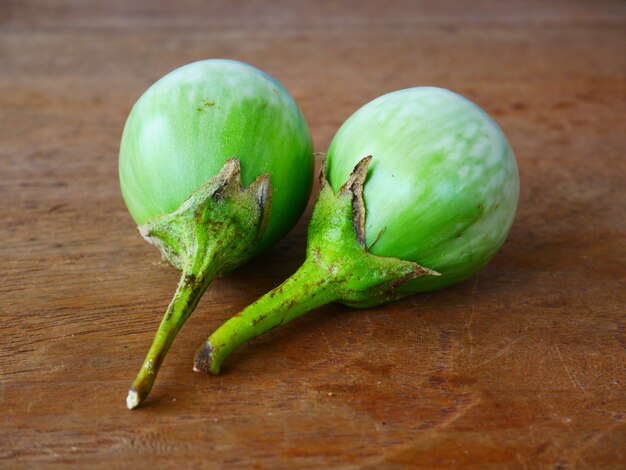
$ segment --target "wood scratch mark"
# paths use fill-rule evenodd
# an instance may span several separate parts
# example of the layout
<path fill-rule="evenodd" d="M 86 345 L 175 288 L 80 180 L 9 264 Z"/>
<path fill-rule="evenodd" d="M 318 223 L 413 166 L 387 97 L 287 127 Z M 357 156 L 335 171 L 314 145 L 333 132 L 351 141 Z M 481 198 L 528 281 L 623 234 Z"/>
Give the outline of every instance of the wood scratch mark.
<path fill-rule="evenodd" d="M 446 428 L 453 423 L 457 421 L 465 415 L 472 409 L 478 405 L 481 401 L 483 399 L 479 396 L 474 400 L 464 407 L 463 407 L 456 413 L 440 423 L 431 429 L 431 431 L 439 431 Z"/>
<path fill-rule="evenodd" d="M 366 462 L 364 466 L 370 468 L 381 468 L 380 464 L 386 461 L 391 456 L 401 454 L 412 449 L 420 442 L 431 437 L 444 430 L 452 424 L 460 419 L 481 402 L 482 398 L 479 396 L 471 402 L 457 411 L 456 413 L 429 429 L 418 435 L 416 438 L 405 444 L 393 447 L 383 454 L 375 457 Z"/>
<path fill-rule="evenodd" d="M 323 331 L 321 327 L 318 327 L 318 329 L 320 333 L 320 335 L 326 344 L 329 350 L 332 355 L 335 355 L 335 352 L 333 347 L 332 346 L 332 345 Z"/>
<path fill-rule="evenodd" d="M 570 370 L 566 364 L 564 360 L 558 345 L 556 345 L 555 348 L 558 356 L 563 366 L 563 368 L 570 379 L 570 380 L 575 388 L 579 387 L 584 393 L 586 390 L 581 383 L 577 378 Z"/>
<path fill-rule="evenodd" d="M 377 329 L 376 323 L 372 322 L 370 315 L 367 313 L 363 315 L 368 325 L 368 334 L 372 334 L 375 338 L 379 338 L 380 336 L 375 334 Z M 384 351 L 387 358 L 390 362 L 394 362 L 390 352 L 390 348 L 388 347 L 383 347 L 380 351 Z"/>
<path fill-rule="evenodd" d="M 505 347 L 500 350 L 493 356 L 488 359 L 485 360 L 476 366 L 476 367 L 480 367 L 495 360 L 510 350 L 514 344 L 520 340 L 525 335 L 520 335 L 520 336 L 510 342 Z"/>
<path fill-rule="evenodd" d="M 470 295 L 471 302 L 470 307 L 470 317 L 466 325 L 467 334 L 470 345 L 470 357 L 473 356 L 473 335 L 471 329 L 472 324 L 475 312 L 475 303 L 474 299 L 476 290 L 479 283 L 479 273 L 475 279 Z"/>

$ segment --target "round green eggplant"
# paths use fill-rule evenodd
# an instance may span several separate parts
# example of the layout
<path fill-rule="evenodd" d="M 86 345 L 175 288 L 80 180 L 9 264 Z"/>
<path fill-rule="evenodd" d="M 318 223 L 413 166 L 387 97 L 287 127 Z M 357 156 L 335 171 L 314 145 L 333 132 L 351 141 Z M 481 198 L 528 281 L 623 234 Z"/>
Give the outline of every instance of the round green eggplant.
<path fill-rule="evenodd" d="M 283 236 L 297 221 L 305 207 L 310 193 L 313 175 L 312 139 L 305 119 L 289 93 L 273 78 L 252 66 L 232 60 L 213 59 L 195 62 L 181 67 L 164 76 L 150 87 L 135 104 L 127 120 L 122 137 L 119 160 L 119 173 L 123 198 L 135 222 L 140 225 L 160 215 L 171 213 L 194 191 L 218 173 L 228 159 L 236 158 L 240 160 L 243 185 L 247 186 L 260 175 L 270 173 L 272 186 L 272 205 L 270 221 L 258 249 L 266 248 Z"/>
<path fill-rule="evenodd" d="M 519 190 L 518 172 L 513 152 L 501 129 L 482 109 L 463 97 L 448 90 L 432 87 L 418 87 L 393 92 L 377 98 L 356 111 L 342 126 L 333 139 L 328 152 L 328 180 L 335 191 L 339 190 L 357 163 L 368 154 L 372 156 L 363 192 L 366 211 L 365 222 L 366 243 L 370 252 L 378 256 L 393 257 L 416 262 L 442 275 L 438 276 L 422 276 L 408 282 L 398 289 L 404 293 L 438 289 L 463 280 L 485 265 L 496 253 L 506 238 L 516 213 Z"/>
<path fill-rule="evenodd" d="M 159 326 L 150 349 L 127 397 L 127 408 L 134 409 L 148 396 L 164 358 L 178 332 L 193 311 L 211 281 L 217 276 L 232 270 L 275 242 L 295 224 L 306 205 L 311 190 L 313 171 L 312 140 L 304 117 L 287 91 L 270 76 L 251 66 L 231 60 L 205 60 L 184 66 L 164 76 L 146 91 L 132 109 L 123 132 L 119 160 L 120 183 L 125 202 L 143 237 L 161 250 L 163 257 L 182 272 L 178 288 Z"/>

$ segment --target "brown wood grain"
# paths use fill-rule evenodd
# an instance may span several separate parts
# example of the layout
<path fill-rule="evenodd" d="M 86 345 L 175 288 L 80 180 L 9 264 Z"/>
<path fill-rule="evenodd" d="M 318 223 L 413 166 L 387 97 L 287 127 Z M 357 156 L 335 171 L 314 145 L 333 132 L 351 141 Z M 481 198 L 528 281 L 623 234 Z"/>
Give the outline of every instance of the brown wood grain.
<path fill-rule="evenodd" d="M 168 467 L 515 468 L 623 468 L 626 464 L 626 23 L 626 3 L 617 1 L 423 2 L 169 2 L 0 0 L 0 467 L 76 466 L 115 467 Z M 255 64 L 281 81 L 300 104 L 309 122 L 317 151 L 324 151 L 341 122 L 364 103 L 390 90 L 425 84 L 452 88 L 479 104 L 501 124 L 517 155 L 522 187 L 518 216 L 507 243 L 490 265 L 467 282 L 439 292 L 417 295 L 384 307 L 359 311 L 337 306 L 324 307 L 243 347 L 229 359 L 221 376 L 208 378 L 190 370 L 196 346 L 220 323 L 290 275 L 303 259 L 308 212 L 293 232 L 267 254 L 212 285 L 173 346 L 146 407 L 129 413 L 124 398 L 177 282 L 178 273 L 157 263 L 159 254 L 139 237 L 121 199 L 117 177 L 117 150 L 125 118 L 138 96 L 157 78 L 181 64 L 208 57 L 229 57 Z"/>

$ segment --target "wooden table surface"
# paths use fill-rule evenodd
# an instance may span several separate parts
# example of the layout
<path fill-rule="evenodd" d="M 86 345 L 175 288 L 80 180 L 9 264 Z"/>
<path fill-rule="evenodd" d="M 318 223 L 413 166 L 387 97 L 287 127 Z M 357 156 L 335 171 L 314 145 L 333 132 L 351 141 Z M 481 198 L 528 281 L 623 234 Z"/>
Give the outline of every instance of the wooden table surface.
<path fill-rule="evenodd" d="M 451 0 L 363 2 L 205 2 L 0 0 L 0 468 L 72 464 L 78 467 L 169 467 L 510 468 L 623 468 L 626 463 L 626 54 L 626 2 L 610 1 L 455 2 Z M 124 121 L 133 103 L 152 82 L 181 64 L 208 57 L 228 57 L 249 62 L 276 77 L 293 94 L 310 123 L 317 151 L 325 151 L 336 129 L 355 109 L 378 95 L 401 88 L 431 84 L 453 89 L 479 104 L 499 122 L 517 154 L 522 189 L 518 215 L 509 238 L 490 266 L 462 284 L 439 292 L 417 295 L 384 307 L 359 311 L 335 305 L 322 308 L 243 347 L 229 359 L 221 376 L 211 378 L 191 371 L 194 349 L 220 323 L 287 277 L 303 259 L 308 211 L 296 228 L 270 252 L 211 286 L 173 346 L 146 406 L 132 413 L 125 408 L 125 395 L 178 280 L 177 271 L 157 264 L 159 254 L 139 237 L 121 198 L 117 174 L 117 152 Z"/>

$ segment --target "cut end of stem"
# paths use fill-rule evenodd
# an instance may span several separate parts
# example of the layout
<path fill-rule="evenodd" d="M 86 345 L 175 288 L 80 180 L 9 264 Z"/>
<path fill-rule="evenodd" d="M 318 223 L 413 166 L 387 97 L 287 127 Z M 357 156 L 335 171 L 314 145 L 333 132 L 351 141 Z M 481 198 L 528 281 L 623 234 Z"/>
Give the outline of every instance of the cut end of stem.
<path fill-rule="evenodd" d="M 213 353 L 214 349 L 210 341 L 207 341 L 200 347 L 196 353 L 194 360 L 194 364 L 193 369 L 196 372 L 201 372 L 207 374 L 219 374 L 219 366 L 214 362 Z"/>
<path fill-rule="evenodd" d="M 132 410 L 136 408 L 137 408 L 140 403 L 140 401 L 139 396 L 137 392 L 131 388 L 128 393 L 126 400 L 127 409 Z"/>

